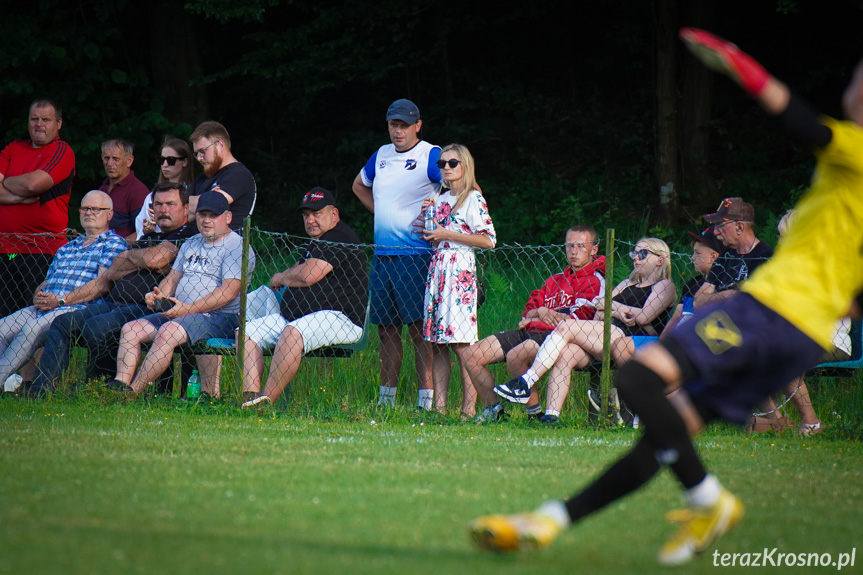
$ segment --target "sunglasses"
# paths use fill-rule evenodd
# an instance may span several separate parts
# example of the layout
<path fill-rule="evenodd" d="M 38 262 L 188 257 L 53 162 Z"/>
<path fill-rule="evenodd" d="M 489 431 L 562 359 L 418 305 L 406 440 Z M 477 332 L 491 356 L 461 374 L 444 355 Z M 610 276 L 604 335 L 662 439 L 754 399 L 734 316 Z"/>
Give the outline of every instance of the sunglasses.
<path fill-rule="evenodd" d="M 174 166 L 177 161 L 187 159 L 184 157 L 174 157 L 170 156 L 166 157 L 162 156 L 160 159 L 160 165 L 166 163 L 170 166 Z"/>
<path fill-rule="evenodd" d="M 640 259 L 642 260 L 647 258 L 650 254 L 659 256 L 660 255 L 646 248 L 635 251 L 629 251 L 629 257 L 633 260 Z"/>
<path fill-rule="evenodd" d="M 456 159 L 452 159 L 448 160 L 437 160 L 437 167 L 440 169 L 444 169 L 447 163 L 451 169 L 455 169 L 460 163 L 460 161 Z"/>

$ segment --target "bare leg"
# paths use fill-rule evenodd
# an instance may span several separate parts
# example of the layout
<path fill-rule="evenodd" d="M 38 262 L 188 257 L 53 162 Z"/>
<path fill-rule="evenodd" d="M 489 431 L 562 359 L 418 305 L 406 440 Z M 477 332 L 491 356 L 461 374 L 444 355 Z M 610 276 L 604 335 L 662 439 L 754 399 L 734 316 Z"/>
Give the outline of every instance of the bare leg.
<path fill-rule="evenodd" d="M 418 389 L 434 389 L 432 375 L 432 344 L 424 339 L 422 332 L 422 322 L 418 321 L 408 325 L 408 332 L 413 342 L 415 353 L 415 366 L 418 378 Z"/>
<path fill-rule="evenodd" d="M 188 341 L 188 336 L 185 330 L 177 322 L 168 322 L 159 328 L 152 345 L 137 374 L 130 385 L 136 394 L 140 394 L 149 383 L 158 379 L 170 365 L 173 357 L 174 349 Z"/>
<path fill-rule="evenodd" d="M 22 378 L 22 381 L 27 381 L 31 382 L 34 380 L 36 367 L 42 355 L 43 348 L 39 348 L 31 359 L 20 368 L 20 374 Z"/>
<path fill-rule="evenodd" d="M 246 336 L 244 344 L 243 386 L 242 392 L 259 392 L 265 366 L 265 361 L 262 349 L 250 338 Z"/>
<path fill-rule="evenodd" d="M 433 364 L 434 409 L 440 413 L 444 413 L 446 409 L 450 379 L 451 369 L 450 353 L 448 344 L 431 344 Z"/>
<path fill-rule="evenodd" d="M 547 411 L 560 413 L 571 386 L 571 374 L 574 369 L 581 369 L 587 366 L 592 359 L 583 349 L 576 345 L 570 343 L 563 351 L 549 373 L 546 406 Z"/>
<path fill-rule="evenodd" d="M 200 355 L 196 357 L 197 365 L 201 378 L 201 384 L 202 392 L 208 393 L 214 398 L 220 396 L 220 376 L 222 365 L 222 357 L 217 355 Z"/>
<path fill-rule="evenodd" d="M 149 322 L 145 320 L 136 320 L 126 323 L 122 328 L 118 351 L 116 379 L 125 383 L 131 382 L 141 357 L 141 344 L 153 341 L 157 333 L 156 328 Z"/>
<path fill-rule="evenodd" d="M 462 383 L 462 400 L 461 413 L 464 418 L 473 418 L 476 413 L 476 407 L 477 393 L 472 383 L 470 375 L 466 368 L 466 363 L 465 356 L 466 350 L 470 347 L 469 344 L 459 343 L 461 344 L 452 344 L 451 346 L 458 359 Z"/>
<path fill-rule="evenodd" d="M 800 414 L 803 423 L 812 425 L 821 423 L 813 409 L 807 386 L 802 376 L 794 381 L 784 390 L 787 395 L 791 395 L 791 402 Z"/>
<path fill-rule="evenodd" d="M 491 336 L 483 339 L 476 343 L 469 346 L 463 353 L 463 365 L 470 377 L 472 384 L 483 403 L 487 406 L 498 403 L 498 396 L 492 391 L 495 384 L 494 377 L 486 366 L 504 361 L 505 357 L 502 349 L 496 337 Z"/>
<path fill-rule="evenodd" d="M 300 365 L 303 356 L 304 342 L 299 330 L 292 326 L 287 326 L 282 333 L 274 351 L 270 367 L 270 371 L 263 394 L 268 397 L 274 403 L 294 377 Z"/>
<path fill-rule="evenodd" d="M 398 383 L 399 375 L 403 358 L 402 342 L 401 337 L 402 329 L 401 325 L 381 325 L 377 327 L 380 340 L 380 360 L 381 364 L 380 381 L 382 386 L 396 388 Z"/>

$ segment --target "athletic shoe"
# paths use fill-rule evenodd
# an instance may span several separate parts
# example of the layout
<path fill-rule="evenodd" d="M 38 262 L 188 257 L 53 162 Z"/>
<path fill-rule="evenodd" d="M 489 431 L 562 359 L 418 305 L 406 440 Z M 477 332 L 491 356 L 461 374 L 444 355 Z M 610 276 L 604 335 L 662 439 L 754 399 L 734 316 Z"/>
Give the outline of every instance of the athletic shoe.
<path fill-rule="evenodd" d="M 546 547 L 556 538 L 562 528 L 555 521 L 546 515 L 536 512 L 514 515 L 491 515 L 478 518 L 469 525 L 469 532 L 472 539 L 477 546 L 484 550 L 500 553 L 506 553 L 518 551 L 529 551 Z"/>
<path fill-rule="evenodd" d="M 12 393 L 18 391 L 22 384 L 23 380 L 22 376 L 16 373 L 14 373 L 7 377 L 4 383 L 4 391 Z"/>
<path fill-rule="evenodd" d="M 260 396 L 259 392 L 249 391 L 246 391 L 242 392 L 242 403 L 244 403 L 255 399 Z"/>
<path fill-rule="evenodd" d="M 504 384 L 500 384 L 493 387 L 496 394 L 513 403 L 526 404 L 530 396 L 530 387 L 520 376 Z"/>
<path fill-rule="evenodd" d="M 475 417 L 474 421 L 479 424 L 492 422 L 503 421 L 506 416 L 502 405 L 498 403 L 494 405 L 485 407 L 480 414 Z"/>
<path fill-rule="evenodd" d="M 256 407 L 261 408 L 267 407 L 272 405 L 272 401 L 270 397 L 265 395 L 261 395 L 245 402 L 241 406 L 242 409 L 248 409 Z"/>
<path fill-rule="evenodd" d="M 111 379 L 104 382 L 104 386 L 107 390 L 119 393 L 135 393 L 132 387 L 126 383 L 120 380 L 115 379 Z"/>
<path fill-rule="evenodd" d="M 739 50 L 736 45 L 703 30 L 692 28 L 682 28 L 680 32 L 680 36 L 692 53 L 710 69 L 727 75 L 742 87 L 748 94 L 754 98 L 760 95 L 770 76 L 761 65 L 747 54 Z"/>
<path fill-rule="evenodd" d="M 681 523 L 679 529 L 663 546 L 658 556 L 658 562 L 665 566 L 674 566 L 688 562 L 697 554 L 703 552 L 719 537 L 738 524 L 744 513 L 744 506 L 733 494 L 723 488 L 718 501 L 713 506 L 706 508 L 692 508 L 668 512 L 666 518 L 670 521 Z"/>
<path fill-rule="evenodd" d="M 543 424 L 549 425 L 553 425 L 558 423 L 559 417 L 555 415 L 549 414 L 545 414 L 539 418 L 539 422 Z"/>
<path fill-rule="evenodd" d="M 619 426 L 624 426 L 626 423 L 621 415 L 621 410 L 616 388 L 611 388 L 609 391 L 609 400 L 608 404 L 611 411 L 611 417 L 614 423 Z M 601 400 L 599 392 L 590 388 L 587 392 L 589 404 L 597 413 L 601 413 Z"/>

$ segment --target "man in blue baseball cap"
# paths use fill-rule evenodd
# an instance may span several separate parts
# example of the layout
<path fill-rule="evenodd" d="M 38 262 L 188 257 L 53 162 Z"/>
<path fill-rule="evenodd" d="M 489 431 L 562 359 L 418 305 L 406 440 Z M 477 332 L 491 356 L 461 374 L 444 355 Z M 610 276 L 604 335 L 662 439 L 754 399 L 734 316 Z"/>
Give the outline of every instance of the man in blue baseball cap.
<path fill-rule="evenodd" d="M 391 143 L 383 146 L 373 154 L 353 182 L 353 191 L 364 205 L 374 214 L 374 235 L 375 253 L 370 276 L 370 322 L 377 324 L 381 345 L 380 405 L 393 406 L 402 359 L 402 329 L 406 324 L 415 349 L 415 365 L 418 377 L 418 404 L 420 409 L 430 410 L 433 404 L 430 344 L 423 339 L 421 325 L 426 278 L 431 251 L 429 243 L 414 232 L 413 224 L 420 213 L 423 201 L 439 191 L 442 177 L 436 164 L 442 149 L 419 139 L 422 123 L 418 107 L 410 100 L 400 99 L 393 102 L 387 110 L 386 120 Z"/>

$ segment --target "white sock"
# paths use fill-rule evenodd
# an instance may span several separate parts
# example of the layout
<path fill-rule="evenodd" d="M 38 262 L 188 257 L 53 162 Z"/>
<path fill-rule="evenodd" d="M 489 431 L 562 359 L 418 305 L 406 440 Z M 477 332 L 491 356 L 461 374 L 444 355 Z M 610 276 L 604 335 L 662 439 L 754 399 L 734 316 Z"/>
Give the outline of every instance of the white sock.
<path fill-rule="evenodd" d="M 560 411 L 552 409 L 546 409 L 545 413 L 548 415 L 557 416 L 559 417 L 560 413 Z"/>
<path fill-rule="evenodd" d="M 433 389 L 418 389 L 418 407 L 419 407 L 427 411 L 431 410 L 433 405 L 434 391 Z"/>
<path fill-rule="evenodd" d="M 395 398 L 397 389 L 396 387 L 380 386 L 380 395 L 378 405 L 391 407 L 395 407 Z"/>
<path fill-rule="evenodd" d="M 719 499 L 721 493 L 722 487 L 717 478 L 711 474 L 707 474 L 703 481 L 685 492 L 685 497 L 690 507 L 709 507 L 714 505 Z"/>
<path fill-rule="evenodd" d="M 557 523 L 562 529 L 567 527 L 572 523 L 568 512 L 562 501 L 556 500 L 544 502 L 536 511 L 538 513 L 547 516 Z"/>
<path fill-rule="evenodd" d="M 533 366 L 545 368 L 543 373 L 552 367 L 565 347 L 568 343 L 565 338 L 561 336 L 556 332 L 552 332 L 544 341 L 537 353 L 531 369 L 528 370 L 529 373 L 533 372 Z"/>

